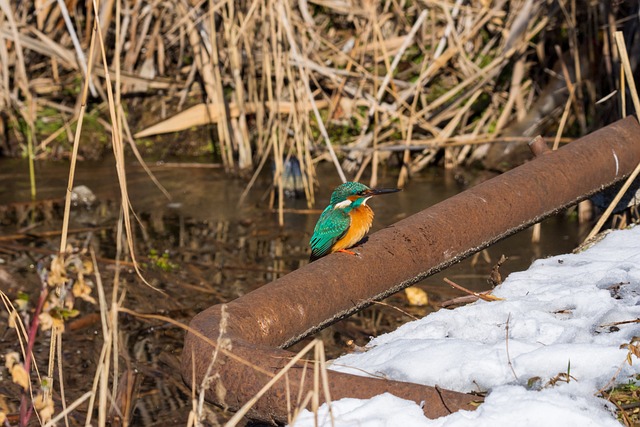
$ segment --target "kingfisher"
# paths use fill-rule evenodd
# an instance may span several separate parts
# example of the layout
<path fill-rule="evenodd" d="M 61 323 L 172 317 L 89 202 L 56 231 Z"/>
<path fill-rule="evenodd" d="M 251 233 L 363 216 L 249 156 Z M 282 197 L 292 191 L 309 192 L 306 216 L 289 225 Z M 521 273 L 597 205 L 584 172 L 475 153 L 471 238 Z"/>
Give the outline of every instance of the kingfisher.
<path fill-rule="evenodd" d="M 355 245 L 366 235 L 372 224 L 374 212 L 366 203 L 372 196 L 397 192 L 401 189 L 393 188 L 372 189 L 363 184 L 356 182 L 345 182 L 336 188 L 331 195 L 330 203 L 325 209 L 319 218 L 310 241 L 311 253 L 310 262 L 334 252 L 344 252 L 354 255 L 356 253 L 346 250 Z"/>

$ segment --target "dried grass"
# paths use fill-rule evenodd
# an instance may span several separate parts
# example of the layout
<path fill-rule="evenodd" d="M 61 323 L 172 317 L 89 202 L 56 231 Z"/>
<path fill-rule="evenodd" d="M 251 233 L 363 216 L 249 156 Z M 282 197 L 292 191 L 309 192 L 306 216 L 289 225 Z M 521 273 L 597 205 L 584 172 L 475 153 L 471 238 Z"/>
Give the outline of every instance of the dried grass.
<path fill-rule="evenodd" d="M 561 74 L 569 91 L 548 119 L 561 122 L 556 145 L 567 132 L 574 136 L 589 131 L 587 123 L 602 124 L 592 105 L 615 88 L 605 82 L 589 82 L 586 63 L 611 51 L 604 81 L 618 79 L 612 24 L 632 10 L 619 4 L 604 8 L 591 4 L 583 9 L 574 2 L 497 1 L 425 0 L 417 3 L 261 0 L 217 3 L 209 1 L 147 4 L 138 0 L 130 2 L 105 1 L 82 10 L 78 3 L 46 3 L 34 16 L 35 3 L 1 1 L 0 37 L 11 43 L 0 48 L 0 105 L 8 106 L 9 123 L 27 122 L 32 129 L 39 108 L 30 99 L 33 90 L 43 91 L 38 96 L 76 103 L 78 114 L 83 95 L 63 93 L 66 81 L 88 75 L 92 102 L 108 103 L 109 73 L 117 78 L 115 104 L 119 107 L 123 93 L 155 96 L 168 118 L 159 121 L 143 116 L 133 136 L 139 139 L 209 124 L 214 127 L 215 154 L 228 171 L 247 170 L 259 173 L 269 156 L 274 162 L 273 183 L 281 194 L 285 160 L 292 155 L 300 161 L 305 194 L 310 205 L 314 202 L 315 164 L 320 158 L 332 160 L 342 181 L 368 172 L 375 183 L 378 166 L 394 158 L 379 150 L 402 145 L 428 148 L 401 149 L 399 185 L 404 185 L 411 174 L 440 162 L 446 167 L 457 167 L 482 158 L 488 147 L 473 143 L 478 136 L 493 143 L 516 121 L 523 120 L 544 89 L 554 62 L 566 51 Z M 87 52 L 96 20 L 105 43 L 105 51 Z M 91 66 L 97 55 L 102 55 L 111 68 Z M 337 148 L 347 148 L 341 167 Z M 123 124 L 120 118 L 112 131 L 120 133 Z M 466 143 L 451 146 L 452 139 Z M 118 109 L 110 115 L 124 116 Z"/>

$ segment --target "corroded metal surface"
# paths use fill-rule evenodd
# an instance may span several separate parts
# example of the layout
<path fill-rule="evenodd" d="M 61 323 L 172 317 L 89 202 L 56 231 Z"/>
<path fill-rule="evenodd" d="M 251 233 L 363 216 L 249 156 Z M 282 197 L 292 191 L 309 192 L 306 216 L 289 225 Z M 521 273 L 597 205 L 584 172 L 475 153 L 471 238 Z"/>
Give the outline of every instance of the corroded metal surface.
<path fill-rule="evenodd" d="M 227 304 L 228 326 L 224 336 L 231 340 L 233 354 L 251 362 L 252 367 L 219 354 L 212 371 L 220 376 L 211 383 L 207 397 L 210 401 L 236 409 L 246 403 L 270 378 L 254 368 L 259 367 L 272 374 L 277 372 L 291 359 L 292 353 L 281 350 L 308 335 L 420 280 L 501 239 L 577 202 L 627 176 L 640 161 L 640 127 L 634 118 L 627 118 L 477 186 L 371 235 L 365 243 L 353 250 L 359 255 L 331 254 Z M 472 409 L 470 402 L 476 397 L 413 384 L 358 377 L 330 372 L 331 398 L 352 397 L 369 397 L 387 391 L 424 404 L 424 413 L 434 418 L 459 409 Z M 199 385 L 211 360 L 212 347 L 190 332 L 186 337 L 182 368 L 183 379 L 190 385 L 194 376 Z M 287 387 L 281 381 L 254 406 L 250 417 L 265 420 L 287 420 Z M 219 334 L 221 307 L 216 305 L 202 312 L 193 319 L 191 327 L 214 341 Z M 308 391 L 313 383 L 309 370 L 304 374 L 300 364 L 289 372 L 290 399 L 296 402 L 302 375 L 306 376 L 304 387 Z"/>
<path fill-rule="evenodd" d="M 237 329 L 230 325 L 227 336 L 232 338 L 232 354 L 250 362 L 252 366 L 219 354 L 212 373 L 220 376 L 213 380 L 206 394 L 207 400 L 222 406 L 236 410 L 260 391 L 265 384 L 290 361 L 293 354 L 287 351 L 265 345 L 252 344 L 243 339 L 236 338 L 255 333 L 255 325 L 243 324 L 239 320 Z M 345 397 L 360 398 L 368 398 L 387 392 L 419 403 L 424 402 L 426 413 L 431 417 L 443 416 L 460 409 L 475 409 L 470 403 L 482 401 L 479 397 L 408 383 L 353 376 L 329 371 L 330 396 L 334 400 Z M 296 409 L 298 399 L 305 396 L 314 384 L 313 369 L 310 365 L 305 368 L 302 362 L 287 372 L 287 382 L 281 380 L 274 385 L 265 396 L 257 401 L 248 414 L 250 418 L 268 422 L 287 422 L 287 398 L 291 403 L 291 407 Z M 198 385 L 211 360 L 212 348 L 190 334 L 186 337 L 185 351 L 183 358 L 183 377 L 189 384 L 194 371 Z M 217 336 L 217 322 L 221 318 L 220 307 L 216 306 L 204 311 L 194 318 L 190 326 L 202 332 L 210 327 L 215 328 L 208 336 Z M 225 395 L 220 394 L 218 384 L 222 384 Z M 235 319 L 232 313 L 228 320 L 233 323 Z M 300 391 L 300 384 L 304 384 L 304 392 Z M 320 387 L 321 401 L 322 397 L 322 387 Z"/>

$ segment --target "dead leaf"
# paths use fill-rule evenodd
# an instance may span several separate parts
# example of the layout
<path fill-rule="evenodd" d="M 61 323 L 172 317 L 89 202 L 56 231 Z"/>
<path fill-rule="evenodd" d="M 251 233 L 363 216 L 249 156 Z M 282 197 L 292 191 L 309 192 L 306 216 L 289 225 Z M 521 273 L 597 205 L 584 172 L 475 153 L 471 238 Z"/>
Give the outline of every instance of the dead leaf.
<path fill-rule="evenodd" d="M 93 273 L 94 269 L 94 267 L 92 261 L 88 260 L 84 260 L 82 264 L 83 266 L 83 274 L 88 275 Z"/>
<path fill-rule="evenodd" d="M 413 285 L 412 287 L 406 288 L 405 291 L 406 296 L 410 305 L 415 306 L 425 306 L 429 304 L 428 294 L 422 289 Z"/>
<path fill-rule="evenodd" d="M 66 283 L 67 279 L 67 275 L 66 270 L 63 259 L 60 257 L 54 257 L 51 263 L 51 268 L 47 280 L 48 285 L 54 287 L 62 286 Z"/>
<path fill-rule="evenodd" d="M 29 376 L 24 367 L 21 363 L 16 363 L 11 367 L 10 372 L 12 377 L 12 381 L 17 384 L 21 386 L 23 390 L 27 391 L 29 387 Z"/>
<path fill-rule="evenodd" d="M 41 391 L 34 399 L 33 403 L 35 408 L 38 412 L 43 423 L 50 421 L 55 410 L 53 400 L 49 394 L 46 395 Z"/>
<path fill-rule="evenodd" d="M 29 376 L 21 362 L 21 358 L 18 352 L 10 352 L 5 355 L 5 365 L 9 371 L 11 375 L 13 382 L 19 385 L 26 391 L 28 390 L 29 386 Z"/>
<path fill-rule="evenodd" d="M 218 382 L 217 380 L 215 384 L 215 389 L 217 400 L 217 402 L 219 402 L 225 407 L 227 406 L 225 402 L 227 391 L 222 381 L 218 378 Z"/>
<path fill-rule="evenodd" d="M 77 297 L 82 299 L 95 305 L 96 301 L 91 295 L 92 288 L 85 282 L 83 277 L 79 275 L 79 280 L 75 282 L 72 288 L 73 297 Z"/>
<path fill-rule="evenodd" d="M 42 331 L 46 331 L 51 329 L 53 325 L 53 318 L 48 312 L 44 312 L 39 315 L 39 317 L 40 327 Z"/>
<path fill-rule="evenodd" d="M 20 312 L 22 312 L 26 310 L 28 306 L 29 302 L 28 300 L 19 298 L 13 301 L 15 309 Z"/>
<path fill-rule="evenodd" d="M 10 352 L 5 355 L 5 365 L 9 370 L 15 363 L 19 363 L 21 359 L 19 353 L 15 352 Z"/>
<path fill-rule="evenodd" d="M 494 287 L 502 283 L 502 277 L 499 270 L 501 266 L 508 258 L 503 254 L 496 264 L 492 268 L 490 276 L 488 282 L 491 287 Z"/>
<path fill-rule="evenodd" d="M 17 323 L 16 321 L 18 318 L 18 312 L 16 311 L 11 311 L 9 315 L 8 324 L 9 327 L 12 328 L 16 328 Z"/>

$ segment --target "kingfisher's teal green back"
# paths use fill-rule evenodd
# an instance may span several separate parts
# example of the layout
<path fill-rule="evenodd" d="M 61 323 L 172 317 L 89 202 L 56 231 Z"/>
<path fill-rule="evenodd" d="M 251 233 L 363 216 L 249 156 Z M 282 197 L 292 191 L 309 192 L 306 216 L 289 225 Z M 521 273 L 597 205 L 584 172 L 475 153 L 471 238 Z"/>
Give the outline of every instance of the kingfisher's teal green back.
<path fill-rule="evenodd" d="M 346 182 L 337 187 L 332 194 L 329 205 L 325 209 L 319 218 L 310 241 L 311 253 L 310 261 L 313 261 L 330 253 L 340 251 L 354 253 L 344 250 L 355 245 L 365 236 L 372 224 L 374 213 L 366 203 L 368 199 L 376 195 L 400 191 L 399 189 L 372 189 L 363 184 L 356 182 Z"/>

